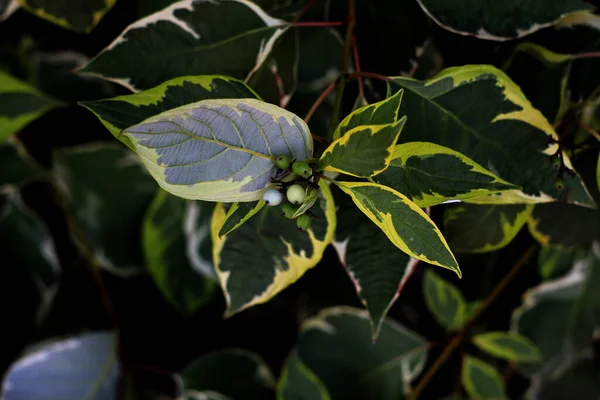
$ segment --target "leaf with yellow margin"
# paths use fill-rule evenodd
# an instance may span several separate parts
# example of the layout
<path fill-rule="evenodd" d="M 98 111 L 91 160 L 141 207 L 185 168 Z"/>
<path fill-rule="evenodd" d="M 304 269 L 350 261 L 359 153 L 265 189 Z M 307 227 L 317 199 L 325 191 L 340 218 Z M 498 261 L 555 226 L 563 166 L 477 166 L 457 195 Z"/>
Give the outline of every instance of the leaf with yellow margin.
<path fill-rule="evenodd" d="M 446 241 L 439 229 L 424 211 L 402 194 L 395 190 L 379 184 L 364 182 L 335 182 L 340 189 L 350 196 L 357 207 L 374 223 L 382 230 L 394 245 L 412 257 L 454 271 L 460 278 L 462 275 L 459 266 Z"/>
<path fill-rule="evenodd" d="M 39 17 L 64 28 L 72 30 L 79 33 L 87 33 L 91 32 L 104 16 L 115 4 L 117 0 L 90 0 L 75 2 L 68 0 L 17 0 L 23 8 Z"/>
<path fill-rule="evenodd" d="M 336 225 L 335 207 L 330 189 L 325 181 L 320 180 L 320 198 L 311 210 L 314 215 L 312 226 L 308 231 L 298 231 L 295 221 L 284 218 L 279 207 L 265 207 L 242 226 L 224 237 L 218 235 L 226 215 L 224 204 L 218 204 L 215 209 L 211 223 L 211 235 L 213 242 L 213 262 L 226 298 L 227 306 L 226 316 L 230 316 L 254 305 L 265 303 L 287 287 L 295 282 L 308 270 L 314 267 L 320 260 L 326 248 L 332 240 Z"/>

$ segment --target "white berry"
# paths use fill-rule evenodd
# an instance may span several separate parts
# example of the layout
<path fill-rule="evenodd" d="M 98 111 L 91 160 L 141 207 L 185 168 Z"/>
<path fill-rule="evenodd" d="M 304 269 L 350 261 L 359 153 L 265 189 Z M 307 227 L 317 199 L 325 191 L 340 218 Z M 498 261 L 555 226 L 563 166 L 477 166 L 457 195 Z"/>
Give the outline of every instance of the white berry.
<path fill-rule="evenodd" d="M 280 204 L 283 200 L 283 194 L 281 193 L 276 189 L 272 188 L 265 191 L 263 195 L 263 201 L 264 199 L 266 205 L 271 206 L 276 206 Z"/>
<path fill-rule="evenodd" d="M 287 190 L 287 199 L 293 204 L 300 204 L 304 202 L 306 195 L 305 189 L 300 185 L 298 184 L 292 184 Z"/>

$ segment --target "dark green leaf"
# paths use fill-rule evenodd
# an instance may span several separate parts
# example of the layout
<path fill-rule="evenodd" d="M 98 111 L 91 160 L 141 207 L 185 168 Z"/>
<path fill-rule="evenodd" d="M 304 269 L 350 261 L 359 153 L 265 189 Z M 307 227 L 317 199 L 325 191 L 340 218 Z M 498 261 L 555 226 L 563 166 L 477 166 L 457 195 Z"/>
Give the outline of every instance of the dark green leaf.
<path fill-rule="evenodd" d="M 59 284 L 60 267 L 54 245 L 54 241 L 45 225 L 33 211 L 26 206 L 17 192 L 7 190 L 4 194 L 0 194 L 0 254 L 2 254 L 2 265 L 9 277 L 21 274 L 25 274 L 27 278 L 38 291 L 37 308 L 32 320 L 37 324 L 41 323 L 51 306 Z"/>
<path fill-rule="evenodd" d="M 462 384 L 471 399 L 484 400 L 504 400 L 506 397 L 503 379 L 494 367 L 479 359 L 471 356 L 466 356 L 463 360 L 461 375 Z"/>
<path fill-rule="evenodd" d="M 533 0 L 524 4 L 517 0 L 506 0 L 500 3 L 480 2 L 476 0 L 466 0 L 458 4 L 450 4 L 442 0 L 417 0 L 424 11 L 440 26 L 450 31 L 483 39 L 501 41 L 519 38 L 556 23 L 567 13 L 590 9 L 590 5 L 581 0 Z"/>
<path fill-rule="evenodd" d="M 538 255 L 538 267 L 539 273 L 543 280 L 553 280 L 562 276 L 570 270 L 575 261 L 583 256 L 585 257 L 588 251 L 584 249 L 579 249 L 577 250 L 565 248 L 559 245 L 545 245 L 542 246 Z"/>
<path fill-rule="evenodd" d="M 461 271 L 443 236 L 435 224 L 424 211 L 399 192 L 382 185 L 363 182 L 336 182 L 337 186 L 351 197 L 357 207 L 376 225 L 383 231 L 391 242 L 401 250 L 410 256 L 428 263 L 452 270 L 460 277 Z"/>
<path fill-rule="evenodd" d="M 398 76 L 390 85 L 390 94 L 403 87 L 404 93 L 400 113 L 409 117 L 400 140 L 404 143 L 413 141 L 430 142 L 451 148 L 463 154 L 508 182 L 522 187 L 521 191 L 507 191 L 500 194 L 478 198 L 478 202 L 500 202 L 501 197 L 505 203 L 526 202 L 547 202 L 552 198 L 593 207 L 593 203 L 578 175 L 572 171 L 562 174 L 567 189 L 561 191 L 556 188 L 557 172 L 553 169 L 550 157 L 558 150 L 558 145 L 550 140 L 558 137 L 550 123 L 529 102 L 518 87 L 501 71 L 491 66 L 483 65 L 469 65 L 445 69 L 429 81 L 420 81 Z M 571 167 L 568 157 L 563 153 L 566 167 Z"/>
<path fill-rule="evenodd" d="M 535 344 L 527 338 L 512 332 L 493 331 L 495 332 L 487 332 L 477 335 L 472 338 L 473 343 L 482 350 L 490 354 L 495 357 L 518 363 L 531 362 L 537 362 L 542 361 L 542 354 Z"/>
<path fill-rule="evenodd" d="M 133 153 L 119 146 L 91 144 L 69 149 L 60 150 L 55 155 L 55 173 L 70 200 L 70 206 L 74 216 L 84 233 L 94 255 L 100 266 L 116 273 L 126 274 L 137 270 L 144 265 L 141 243 L 141 226 L 146 210 L 156 191 L 156 186 L 152 178 L 146 172 Z"/>
<path fill-rule="evenodd" d="M 390 166 L 375 178 L 378 183 L 396 189 L 408 197 L 420 207 L 432 206 L 450 200 L 463 200 L 501 191 L 519 189 L 519 187 L 511 184 L 499 178 L 467 157 L 451 149 L 431 143 L 421 142 L 409 142 L 395 147 Z"/>
<path fill-rule="evenodd" d="M 233 203 L 230 205 L 221 228 L 218 233 L 219 237 L 225 236 L 241 226 L 262 209 L 265 204 L 263 200 L 261 200 L 255 203 L 251 202 Z"/>
<path fill-rule="evenodd" d="M 210 75 L 206 76 L 191 76 L 172 79 L 148 90 L 129 95 L 120 96 L 109 99 L 79 103 L 94 113 L 113 136 L 135 151 L 135 147 L 129 138 L 121 134 L 122 130 L 139 123 L 162 112 L 181 106 L 203 100 L 223 98 L 255 98 L 256 94 L 241 81 L 226 77 Z"/>
<path fill-rule="evenodd" d="M 534 207 L 530 204 L 503 205 L 471 204 L 461 204 L 447 207 L 444 214 L 444 233 L 452 250 L 461 253 L 483 253 L 497 250 L 509 244 L 515 237 L 526 223 Z"/>
<path fill-rule="evenodd" d="M 32 181 L 45 178 L 45 171 L 31 158 L 19 141 L 10 141 L 0 142 L 0 172 L 0 187 L 7 185 L 21 185 L 26 184 Z"/>
<path fill-rule="evenodd" d="M 337 207 L 337 224 L 333 246 L 353 283 L 357 293 L 369 314 L 373 339 L 377 339 L 381 325 L 387 313 L 399 296 L 401 291 L 417 264 L 417 260 L 411 258 L 390 242 L 383 231 L 369 220 L 354 204 L 351 198 L 338 190 L 334 190 L 335 203 Z"/>
<path fill-rule="evenodd" d="M 556 202 L 557 203 L 541 204 L 536 205 L 528 222 L 528 226 L 531 234 L 543 245 L 560 245 L 567 248 L 571 248 L 588 245 L 594 240 L 600 236 L 600 214 L 597 209 L 592 209 L 575 205 Z"/>
<path fill-rule="evenodd" d="M 428 308 L 440 325 L 449 330 L 457 330 L 461 328 L 466 321 L 466 302 L 460 291 L 453 285 L 442 278 L 430 269 L 426 270 L 423 283 L 423 290 L 424 298 Z"/>
<path fill-rule="evenodd" d="M 213 352 L 199 358 L 186 366 L 181 373 L 184 389 L 188 391 L 214 391 L 234 399 L 261 400 L 268 399 L 274 391 L 275 382 L 271 372 L 259 355 L 240 349 L 227 349 Z"/>
<path fill-rule="evenodd" d="M 304 214 L 314 206 L 319 197 L 318 195 L 319 193 L 318 189 L 309 186 L 306 189 L 306 197 L 304 201 L 292 216 L 294 219 Z"/>
<path fill-rule="evenodd" d="M 571 398 L 579 400 L 597 400 L 600 396 L 600 375 L 598 371 L 597 364 L 591 357 L 584 357 L 580 360 L 578 360 L 560 373 L 545 381 L 541 382 L 537 381 L 535 385 L 531 385 L 527 394 L 538 399 L 549 400 L 561 400 Z"/>
<path fill-rule="evenodd" d="M 285 218 L 278 207 L 265 207 L 243 225 L 228 235 L 219 238 L 218 232 L 222 227 L 226 214 L 222 203 L 218 204 L 212 218 L 211 230 L 215 268 L 227 301 L 227 315 L 231 315 L 254 305 L 266 302 L 288 286 L 294 283 L 308 270 L 313 267 L 320 261 L 325 249 L 331 243 L 336 224 L 335 207 L 330 190 L 325 181 L 320 180 L 320 199 L 311 210 L 316 216 L 309 231 L 299 231 L 295 222 Z"/>
<path fill-rule="evenodd" d="M 82 0 L 74 2 L 67 0 L 19 0 L 21 5 L 27 10 L 38 16 L 64 28 L 71 29 L 80 33 L 87 33 L 91 32 L 104 16 L 115 4 L 116 0 Z"/>
<path fill-rule="evenodd" d="M 170 195 L 166 191 L 159 189 L 144 218 L 142 226 L 142 243 L 146 267 L 159 288 L 172 305 L 184 314 L 189 315 L 193 313 L 210 298 L 214 291 L 216 283 L 216 276 L 212 264 L 212 244 L 210 240 L 210 224 L 214 204 L 205 202 L 192 202 Z"/>
<path fill-rule="evenodd" d="M 396 122 L 384 125 L 360 125 L 345 132 L 343 136 L 333 142 L 323 153 L 319 161 L 320 167 L 324 170 L 360 177 L 371 177 L 379 174 L 387 169 L 392 158 L 395 145 L 406 121 L 406 116 Z"/>
<path fill-rule="evenodd" d="M 118 83 L 134 91 L 151 88 L 171 79 L 184 76 L 216 73 L 241 79 L 249 78 L 261 65 L 270 52 L 276 40 L 287 28 L 284 21 L 273 18 L 251 2 L 236 0 L 225 0 L 217 2 L 182 0 L 156 13 L 141 19 L 132 24 L 117 38 L 80 71 L 100 76 Z"/>
<path fill-rule="evenodd" d="M 92 332 L 50 343 L 40 344 L 14 363 L 10 368 L 3 383 L 3 400 L 30 399 L 49 400 L 58 399 L 71 400 L 79 399 L 110 400 L 114 399 L 117 388 L 120 368 L 118 363 L 116 351 L 116 336 L 110 332 Z"/>
<path fill-rule="evenodd" d="M 181 106 L 156 115 L 124 130 L 122 134 L 133 142 L 137 153 L 148 170 L 161 187 L 170 193 L 191 200 L 230 202 L 240 201 L 247 202 L 261 199 L 266 187 L 270 184 L 278 169 L 274 162 L 277 156 L 284 155 L 295 160 L 306 160 L 313 157 L 313 141 L 307 125 L 293 113 L 274 105 L 255 99 L 210 99 Z"/>
<path fill-rule="evenodd" d="M 300 360 L 294 351 L 286 361 L 281 377 L 277 386 L 277 400 L 332 400 L 327 389 L 317 376 Z"/>
<path fill-rule="evenodd" d="M 410 383 L 421 372 L 426 360 L 427 343 L 421 336 L 392 320 L 386 319 L 382 325 L 379 337 L 376 343 L 372 342 L 369 318 L 366 311 L 348 307 L 327 308 L 304 323 L 297 347 L 297 352 L 300 359 L 324 383 L 330 394 L 332 400 L 361 399 L 396 400 L 403 398 Z"/>
<path fill-rule="evenodd" d="M 34 120 L 40 117 L 52 109 L 60 105 L 57 101 L 47 96 L 25 82 L 18 79 L 0 70 L 0 142 L 19 131 Z"/>

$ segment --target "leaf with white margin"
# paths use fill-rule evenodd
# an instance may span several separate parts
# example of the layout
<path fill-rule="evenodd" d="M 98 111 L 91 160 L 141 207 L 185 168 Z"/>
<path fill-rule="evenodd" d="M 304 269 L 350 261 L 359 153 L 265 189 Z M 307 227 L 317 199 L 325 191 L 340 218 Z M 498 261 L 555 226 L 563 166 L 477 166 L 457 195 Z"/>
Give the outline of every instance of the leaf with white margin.
<path fill-rule="evenodd" d="M 5 20 L 13 14 L 20 6 L 18 0 L 0 0 L 0 22 L 4 21 Z"/>
<path fill-rule="evenodd" d="M 277 106 L 254 99 L 223 99 L 203 100 L 166 111 L 124 130 L 121 134 L 130 139 L 146 168 L 162 188 L 173 194 L 187 199 L 222 202 L 251 201 L 259 200 L 278 169 L 274 162 L 276 156 L 285 155 L 291 159 L 304 160 L 311 158 L 313 153 L 313 141 L 307 125 L 296 115 Z"/>
<path fill-rule="evenodd" d="M 299 231 L 295 222 L 282 216 L 281 209 L 276 207 L 265 207 L 243 225 L 228 235 L 219 238 L 219 233 L 226 214 L 222 203 L 217 204 L 211 224 L 211 235 L 213 243 L 213 260 L 227 303 L 226 317 L 230 316 L 252 306 L 265 303 L 287 287 L 297 281 L 304 273 L 318 264 L 327 246 L 331 243 L 336 226 L 335 207 L 331 191 L 325 180 L 320 180 L 319 199 L 311 211 L 316 217 L 308 231 Z"/>
<path fill-rule="evenodd" d="M 8 371 L 5 377 L 2 388 L 3 400 L 20 400 L 25 399 L 48 400 L 79 400 L 83 399 L 106 400 L 115 400 L 120 368 L 116 352 L 116 335 L 111 332 L 91 332 L 61 340 L 48 344 L 41 344 L 13 364 Z"/>
<path fill-rule="evenodd" d="M 382 324 L 379 337 L 375 343 L 371 340 L 371 328 L 367 311 L 351 307 L 331 307 L 323 310 L 317 315 L 305 321 L 302 327 L 296 350 L 299 358 L 323 383 L 329 392 L 332 400 L 361 399 L 395 400 L 402 399 L 409 390 L 410 384 L 423 369 L 427 357 L 428 343 L 423 337 L 388 317 Z"/>
<path fill-rule="evenodd" d="M 167 80 L 186 75 L 219 74 L 247 80 L 263 63 L 271 51 L 276 39 L 287 30 L 286 22 L 269 16 L 257 5 L 247 0 L 182 0 L 135 22 L 125 29 L 121 35 L 79 71 L 92 74 L 118 83 L 134 92 L 155 86 Z"/>
<path fill-rule="evenodd" d="M 455 33 L 466 35 L 488 40 L 503 41 L 520 38 L 541 29 L 557 23 L 564 17 L 573 12 L 590 9 L 591 5 L 581 0 L 531 0 L 524 3 L 520 0 L 505 0 L 499 3 L 483 2 L 476 0 L 463 0 L 459 3 L 449 3 L 444 0 L 417 0 L 423 9 L 432 20 L 443 28 Z"/>

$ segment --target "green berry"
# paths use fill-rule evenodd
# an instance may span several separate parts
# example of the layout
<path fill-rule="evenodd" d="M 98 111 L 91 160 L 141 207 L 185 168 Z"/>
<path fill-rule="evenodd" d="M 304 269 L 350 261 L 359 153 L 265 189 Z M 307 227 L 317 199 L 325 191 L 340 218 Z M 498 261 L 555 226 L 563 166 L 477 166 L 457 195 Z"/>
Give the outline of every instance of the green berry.
<path fill-rule="evenodd" d="M 294 185 L 289 186 L 286 193 L 288 201 L 293 204 L 297 205 L 303 203 L 305 199 L 306 195 L 306 191 L 305 190 L 301 185 L 297 184 L 292 184 Z"/>
<path fill-rule="evenodd" d="M 284 155 L 280 155 L 275 159 L 275 163 L 277 167 L 283 170 L 287 170 L 288 169 L 290 165 L 290 161 L 288 156 Z"/>
<path fill-rule="evenodd" d="M 295 213 L 298 209 L 298 207 L 294 205 L 289 202 L 285 202 L 283 206 L 282 207 L 282 212 L 283 216 L 289 219 L 293 219 L 293 217 Z"/>
<path fill-rule="evenodd" d="M 558 178 L 555 183 L 555 186 L 556 190 L 561 191 L 565 189 L 565 182 L 562 178 Z"/>
<path fill-rule="evenodd" d="M 303 214 L 296 219 L 297 226 L 300 230 L 304 231 L 308 230 L 311 226 L 312 220 L 311 216 L 307 214 Z"/>
<path fill-rule="evenodd" d="M 553 156 L 551 160 L 552 166 L 553 168 L 557 170 L 561 168 L 562 164 L 562 160 L 561 160 L 560 156 L 556 155 L 557 156 Z"/>
<path fill-rule="evenodd" d="M 312 169 L 309 164 L 305 161 L 295 161 L 292 166 L 292 170 L 295 174 L 300 176 L 304 178 L 309 178 L 312 174 Z"/>

